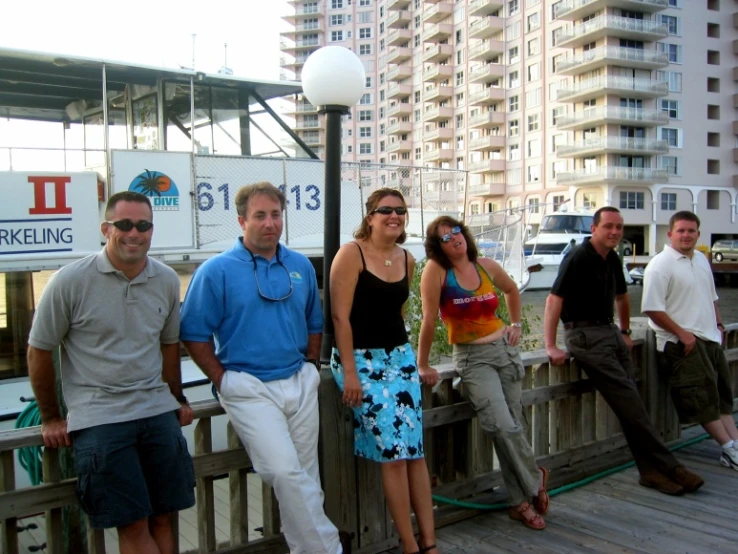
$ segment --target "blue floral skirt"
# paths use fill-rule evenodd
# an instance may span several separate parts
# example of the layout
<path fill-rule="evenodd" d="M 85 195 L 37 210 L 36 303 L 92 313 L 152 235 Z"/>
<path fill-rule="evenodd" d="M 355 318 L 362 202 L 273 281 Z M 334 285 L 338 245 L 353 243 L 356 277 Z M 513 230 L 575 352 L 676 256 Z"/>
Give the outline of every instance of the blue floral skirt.
<path fill-rule="evenodd" d="M 354 349 L 355 362 L 363 394 L 362 406 L 353 408 L 354 422 L 354 450 L 356 455 L 378 462 L 387 462 L 405 459 L 415 459 L 424 457 L 423 442 L 423 431 L 420 384 L 416 361 L 412 346 L 408 343 L 393 349 Z M 344 388 L 344 375 L 338 351 L 334 347 L 331 358 L 331 370 L 340 390 Z"/>

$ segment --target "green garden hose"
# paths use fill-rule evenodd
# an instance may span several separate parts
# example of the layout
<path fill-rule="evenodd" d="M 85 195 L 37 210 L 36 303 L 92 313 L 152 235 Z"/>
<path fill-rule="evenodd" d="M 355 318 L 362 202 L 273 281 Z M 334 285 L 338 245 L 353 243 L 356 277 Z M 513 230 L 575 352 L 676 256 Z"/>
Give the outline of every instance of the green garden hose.
<path fill-rule="evenodd" d="M 588 484 L 599 479 L 624 470 L 634 466 L 636 462 L 632 461 L 606 470 L 580 480 L 548 491 L 549 496 L 553 496 Z M 489 511 L 504 509 L 510 507 L 505 503 L 483 504 L 461 501 L 437 495 L 432 495 L 433 500 L 442 503 L 470 509 Z M 709 434 L 704 434 L 670 447 L 669 450 L 674 451 L 697 443 L 709 438 Z"/>
<path fill-rule="evenodd" d="M 33 486 L 43 483 L 43 450 L 41 446 L 30 446 L 18 448 L 18 457 L 20 465 L 25 469 Z M 33 399 L 24 409 L 17 418 L 15 424 L 15 428 L 18 429 L 41 425 L 41 419 L 37 404 Z"/>

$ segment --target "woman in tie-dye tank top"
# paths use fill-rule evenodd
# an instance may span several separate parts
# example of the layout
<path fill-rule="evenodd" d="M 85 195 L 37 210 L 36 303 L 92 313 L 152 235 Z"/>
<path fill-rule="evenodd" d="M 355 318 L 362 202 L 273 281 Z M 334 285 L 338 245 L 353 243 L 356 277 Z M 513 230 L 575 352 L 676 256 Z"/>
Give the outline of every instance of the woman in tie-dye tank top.
<path fill-rule="evenodd" d="M 453 348 L 454 364 L 483 429 L 491 434 L 509 497 L 509 515 L 532 529 L 541 530 L 546 526 L 542 516 L 548 511 L 549 499 L 546 489 L 549 470 L 537 467 L 534 455 L 525 435 L 521 401 L 522 381 L 525 371 L 517 345 L 521 336 L 521 300 L 516 285 L 500 265 L 493 260 L 479 257 L 476 245 L 467 227 L 461 222 L 443 215 L 430 223 L 426 231 L 425 250 L 429 259 L 421 278 L 423 317 L 420 331 L 417 362 L 421 374 L 433 371 L 428 360 L 439 310 Z M 508 326 L 496 315 L 499 304 L 498 290 L 504 293 L 512 323 Z"/>

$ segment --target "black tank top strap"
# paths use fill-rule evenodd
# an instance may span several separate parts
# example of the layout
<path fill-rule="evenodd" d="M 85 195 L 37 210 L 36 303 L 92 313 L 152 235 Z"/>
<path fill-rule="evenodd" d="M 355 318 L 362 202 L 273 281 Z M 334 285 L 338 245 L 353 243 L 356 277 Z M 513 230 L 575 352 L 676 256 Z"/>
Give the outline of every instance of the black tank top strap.
<path fill-rule="evenodd" d="M 361 246 L 356 242 L 355 243 L 359 250 L 362 261 L 363 271 L 367 270 L 366 269 L 366 265 L 365 260 Z"/>
<path fill-rule="evenodd" d="M 405 270 L 406 268 L 405 279 L 407 281 L 409 281 L 408 261 L 408 251 L 405 249 L 403 249 L 404 253 L 405 263 Z"/>

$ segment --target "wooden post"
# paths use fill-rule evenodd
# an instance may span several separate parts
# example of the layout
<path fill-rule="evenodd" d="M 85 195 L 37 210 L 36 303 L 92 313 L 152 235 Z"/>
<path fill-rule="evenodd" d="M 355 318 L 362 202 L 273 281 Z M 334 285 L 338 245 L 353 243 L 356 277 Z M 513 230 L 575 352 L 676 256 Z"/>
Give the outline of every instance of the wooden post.
<path fill-rule="evenodd" d="M 247 484 L 248 472 L 246 468 L 229 471 L 230 518 L 230 547 L 248 543 L 248 503 Z M 227 424 L 227 444 L 229 449 L 242 449 L 244 448 L 230 421 Z"/>
<path fill-rule="evenodd" d="M 211 475 L 196 478 L 197 511 L 198 519 L 198 541 L 200 551 L 210 552 L 216 549 L 215 521 L 213 479 Z M 207 417 L 199 420 L 195 428 L 194 436 L 195 440 L 195 450 L 196 454 L 212 453 L 212 437 L 211 418 Z"/>
<path fill-rule="evenodd" d="M 550 411 L 551 402 L 546 402 L 535 405 L 534 413 L 533 448 L 534 452 L 537 457 L 548 455 L 550 452 Z M 535 387 L 544 387 L 549 385 L 549 363 L 544 362 L 537 368 L 535 376 Z"/>
<path fill-rule="evenodd" d="M 13 450 L 8 450 L 0 452 L 0 491 L 5 492 L 15 490 L 14 459 L 13 454 Z M 17 518 L 9 518 L 1 522 L 2 535 L 1 539 L 2 551 L 7 554 L 18 554 L 18 543 Z"/>
<path fill-rule="evenodd" d="M 64 543 L 62 521 L 62 508 L 54 508 L 45 512 L 47 542 L 47 554 L 64 554 Z M 61 474 L 59 464 L 59 450 L 55 448 L 45 448 L 43 454 L 43 475 L 45 483 L 54 483 L 60 481 Z"/>

